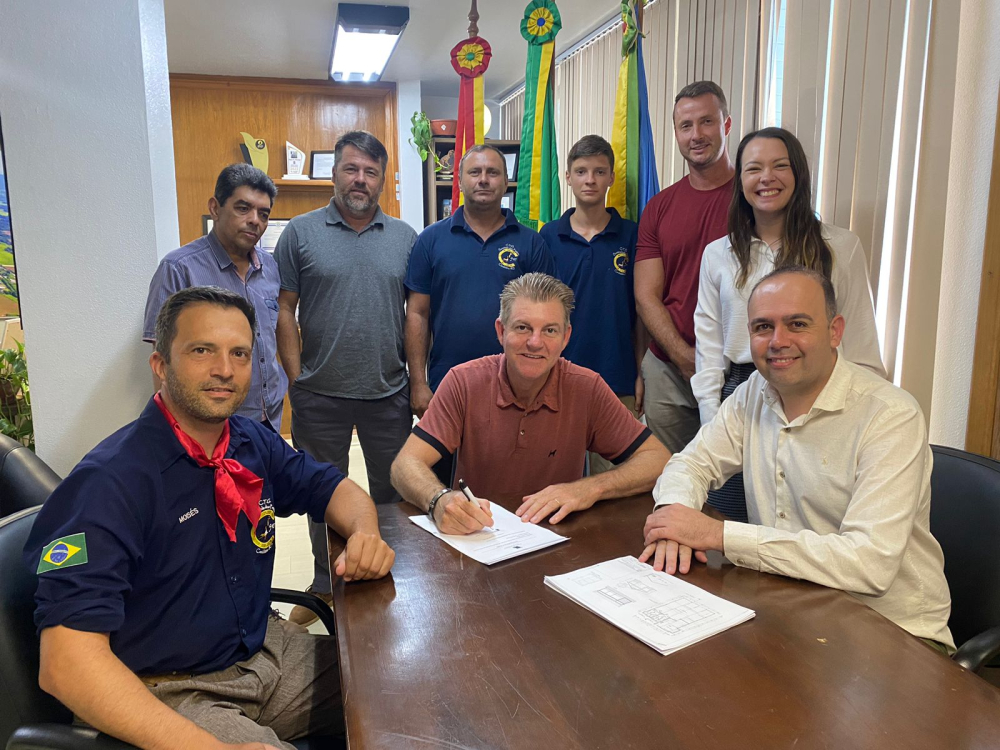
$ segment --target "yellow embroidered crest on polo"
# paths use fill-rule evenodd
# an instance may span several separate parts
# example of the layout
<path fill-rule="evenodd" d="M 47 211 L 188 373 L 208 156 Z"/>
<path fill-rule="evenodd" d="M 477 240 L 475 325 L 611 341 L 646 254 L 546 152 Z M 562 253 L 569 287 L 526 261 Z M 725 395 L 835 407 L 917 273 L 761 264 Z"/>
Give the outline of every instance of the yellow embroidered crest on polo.
<path fill-rule="evenodd" d="M 625 275 L 626 273 L 629 260 L 628 251 L 621 249 L 613 255 L 613 266 L 616 272 L 620 275 Z"/>
<path fill-rule="evenodd" d="M 520 255 L 512 245 L 506 245 L 499 250 L 498 257 L 499 265 L 504 268 L 510 270 L 515 269 L 515 262 Z"/>
<path fill-rule="evenodd" d="M 272 508 L 262 509 L 258 522 L 252 531 L 252 539 L 258 553 L 264 553 L 269 551 L 274 545 L 276 528 L 275 523 L 275 514 Z"/>
<path fill-rule="evenodd" d="M 78 533 L 57 539 L 50 543 L 42 550 L 41 557 L 36 574 L 44 573 L 48 571 L 76 566 L 89 562 L 86 541 L 84 533 Z"/>

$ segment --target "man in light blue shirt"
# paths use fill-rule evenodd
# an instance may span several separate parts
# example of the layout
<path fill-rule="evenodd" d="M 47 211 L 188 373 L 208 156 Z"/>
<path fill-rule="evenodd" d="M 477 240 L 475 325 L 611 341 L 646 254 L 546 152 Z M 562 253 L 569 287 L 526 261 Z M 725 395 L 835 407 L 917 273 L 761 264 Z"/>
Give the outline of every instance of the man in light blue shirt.
<path fill-rule="evenodd" d="M 150 283 L 145 312 L 143 340 L 155 344 L 155 320 L 163 302 L 175 292 L 194 286 L 215 286 L 240 294 L 253 306 L 257 320 L 253 350 L 254 361 L 250 389 L 238 414 L 269 425 L 280 433 L 283 402 L 288 383 L 284 372 L 277 360 L 276 330 L 278 314 L 279 272 L 275 261 L 268 252 L 258 252 L 255 247 L 266 228 L 277 189 L 263 171 L 244 163 L 226 166 L 218 177 L 214 193 L 207 203 L 214 227 L 208 234 L 171 252 L 162 259 Z M 160 383 L 154 381 L 154 388 L 159 389 Z"/>

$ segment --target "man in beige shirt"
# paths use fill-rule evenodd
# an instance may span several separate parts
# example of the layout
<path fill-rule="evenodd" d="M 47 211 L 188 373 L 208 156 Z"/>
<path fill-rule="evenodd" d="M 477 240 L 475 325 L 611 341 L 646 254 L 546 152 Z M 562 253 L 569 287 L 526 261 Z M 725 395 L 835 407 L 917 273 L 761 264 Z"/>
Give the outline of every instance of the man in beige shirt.
<path fill-rule="evenodd" d="M 943 570 L 943 553 L 929 530 L 931 455 L 922 411 L 910 394 L 836 354 L 845 327 L 829 280 L 805 268 L 786 268 L 769 274 L 754 287 L 748 306 L 751 353 L 758 372 L 738 388 L 685 450 L 673 456 L 654 488 L 655 508 L 644 528 L 646 547 L 639 560 L 650 560 L 657 570 L 689 572 L 692 554 L 704 563 L 706 550 L 721 550 L 735 565 L 810 581 L 849 592 L 910 633 L 950 652 L 955 648 L 949 629 L 950 596 Z M 709 489 L 716 489 L 741 469 L 745 477 L 749 523 L 716 520 L 700 512 Z"/>

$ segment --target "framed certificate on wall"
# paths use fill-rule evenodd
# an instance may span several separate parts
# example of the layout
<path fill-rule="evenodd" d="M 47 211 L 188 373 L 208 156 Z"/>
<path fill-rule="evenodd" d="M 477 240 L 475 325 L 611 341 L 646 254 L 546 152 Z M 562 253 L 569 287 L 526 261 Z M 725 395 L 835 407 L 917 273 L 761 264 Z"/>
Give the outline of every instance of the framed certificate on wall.
<path fill-rule="evenodd" d="M 332 180 L 332 176 L 335 157 L 334 150 L 324 151 L 312 151 L 310 155 L 310 179 L 319 180 Z"/>

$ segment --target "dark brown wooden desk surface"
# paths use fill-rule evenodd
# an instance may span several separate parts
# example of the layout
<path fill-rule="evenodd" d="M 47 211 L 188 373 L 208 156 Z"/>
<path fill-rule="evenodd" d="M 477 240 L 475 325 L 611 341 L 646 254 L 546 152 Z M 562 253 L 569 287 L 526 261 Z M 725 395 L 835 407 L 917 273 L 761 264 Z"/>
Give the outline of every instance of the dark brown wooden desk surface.
<path fill-rule="evenodd" d="M 734 567 L 719 556 L 696 568 L 688 579 L 708 591 L 755 610 L 755 619 L 672 655 L 663 656 L 545 586 L 543 576 L 568 572 L 603 560 L 639 552 L 642 523 L 651 506 L 649 496 L 603 503 L 554 527 L 572 541 L 488 568 L 463 556 L 407 520 L 417 510 L 406 504 L 379 507 L 383 535 L 398 553 L 391 576 L 376 582 L 337 584 L 334 591 L 348 736 L 351 750 L 402 748 L 498 748 L 524 750 L 656 748 L 804 748 L 922 748 L 945 749 L 1000 748 L 1000 690 L 950 662 L 846 593 Z"/>

